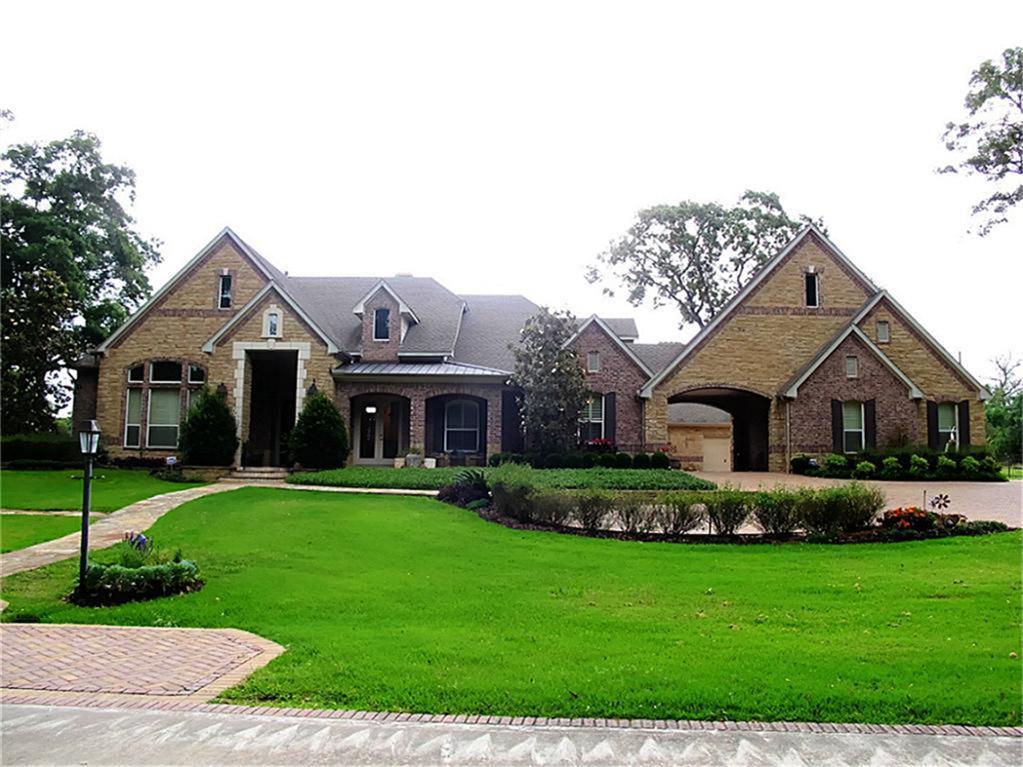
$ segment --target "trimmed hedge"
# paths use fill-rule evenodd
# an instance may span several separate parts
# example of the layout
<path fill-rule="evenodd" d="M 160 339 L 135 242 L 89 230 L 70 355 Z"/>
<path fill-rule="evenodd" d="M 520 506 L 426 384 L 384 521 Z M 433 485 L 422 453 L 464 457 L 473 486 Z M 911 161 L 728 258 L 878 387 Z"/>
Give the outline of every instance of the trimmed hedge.
<path fill-rule="evenodd" d="M 135 567 L 127 567 L 120 564 L 90 564 L 87 568 L 83 588 L 76 590 L 72 597 L 75 603 L 93 605 L 112 605 L 167 596 L 195 591 L 202 587 L 197 564 L 189 559 Z"/>
<path fill-rule="evenodd" d="M 631 454 L 620 452 L 579 451 L 572 453 L 543 455 L 532 453 L 525 454 L 506 452 L 492 453 L 488 459 L 488 466 L 497 467 L 507 463 L 522 464 L 537 468 L 555 469 L 566 468 L 591 468 L 596 467 L 626 469 L 670 469 L 670 460 L 667 454 L 660 452 L 650 454 L 644 453 Z"/>
<path fill-rule="evenodd" d="M 961 453 L 949 453 L 918 447 L 884 451 L 867 451 L 850 455 L 828 454 L 816 458 L 803 454 L 795 455 L 789 463 L 794 474 L 839 478 L 898 480 L 912 480 L 1005 481 L 1001 465 L 982 448 L 977 448 Z"/>
<path fill-rule="evenodd" d="M 55 464 L 62 466 L 69 464 L 81 464 L 83 460 L 78 440 L 62 434 L 47 433 L 6 435 L 0 438 L 0 455 L 5 463 L 19 462 L 21 467 L 26 468 L 33 462 L 40 462 L 40 465 Z"/>

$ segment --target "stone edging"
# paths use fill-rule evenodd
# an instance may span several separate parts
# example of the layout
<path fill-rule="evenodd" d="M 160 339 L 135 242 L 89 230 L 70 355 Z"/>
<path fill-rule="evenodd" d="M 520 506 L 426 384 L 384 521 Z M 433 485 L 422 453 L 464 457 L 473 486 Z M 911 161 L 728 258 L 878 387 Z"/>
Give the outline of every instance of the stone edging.
<path fill-rule="evenodd" d="M 92 694 L 63 693 L 59 695 L 4 691 L 2 702 L 6 704 L 196 712 L 202 713 L 374 721 L 379 723 L 412 722 L 416 723 L 578 728 L 613 728 L 647 730 L 810 733 L 1003 737 L 1023 738 L 1023 727 L 1002 727 L 943 725 L 892 725 L 837 723 L 719 721 L 579 718 L 515 717 L 505 716 L 418 714 L 403 712 L 381 712 L 346 710 L 283 708 L 214 703 L 189 702 L 149 696 L 120 696 L 115 702 Z"/>

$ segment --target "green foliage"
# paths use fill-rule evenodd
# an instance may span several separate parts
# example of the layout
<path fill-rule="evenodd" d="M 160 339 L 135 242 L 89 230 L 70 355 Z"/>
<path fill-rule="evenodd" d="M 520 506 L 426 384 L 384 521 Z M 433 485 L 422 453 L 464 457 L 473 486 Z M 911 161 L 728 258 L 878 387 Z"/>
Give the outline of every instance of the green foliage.
<path fill-rule="evenodd" d="M 869 461 L 858 461 L 852 473 L 852 477 L 856 479 L 872 479 L 877 469 L 875 464 Z"/>
<path fill-rule="evenodd" d="M 306 398 L 301 412 L 289 437 L 289 449 L 294 460 L 303 468 L 330 469 L 342 466 L 347 459 L 349 452 L 349 443 L 347 430 L 341 415 L 333 401 L 320 392 L 315 392 Z"/>
<path fill-rule="evenodd" d="M 668 469 L 670 466 L 670 461 L 668 455 L 663 452 L 659 451 L 652 454 L 650 461 L 651 468 L 658 469 Z"/>
<path fill-rule="evenodd" d="M 619 469 L 628 469 L 633 467 L 633 458 L 628 453 L 620 452 L 614 455 L 614 466 Z"/>
<path fill-rule="evenodd" d="M 150 287 L 145 270 L 159 261 L 158 242 L 141 237 L 123 204 L 134 202 L 135 176 L 131 168 L 104 163 L 97 137 L 77 130 L 69 137 L 43 145 L 31 143 L 12 146 L 3 154 L 0 175 L 0 299 L 6 318 L 2 325 L 3 358 L 0 362 L 5 429 L 12 431 L 50 430 L 54 427 L 53 413 L 68 401 L 67 387 L 55 374 L 83 351 L 108 335 L 149 295 Z"/>
<path fill-rule="evenodd" d="M 913 477 L 918 478 L 923 478 L 928 474 L 930 467 L 927 459 L 915 454 L 913 454 L 910 458 L 909 474 Z"/>
<path fill-rule="evenodd" d="M 615 495 L 605 490 L 594 489 L 579 490 L 575 495 L 576 505 L 574 515 L 585 531 L 594 532 L 603 528 L 610 514 L 613 510 L 617 499 Z"/>
<path fill-rule="evenodd" d="M 535 487 L 533 480 L 534 470 L 524 466 L 515 464 L 505 464 L 491 471 L 489 476 L 494 508 L 498 515 L 527 523 L 534 518 L 533 498 Z"/>
<path fill-rule="evenodd" d="M 981 463 L 976 459 L 973 456 L 967 455 L 960 462 L 959 467 L 962 473 L 968 478 L 973 478 L 980 474 L 981 467 Z"/>
<path fill-rule="evenodd" d="M 702 494 L 690 492 L 671 492 L 660 494 L 657 499 L 654 521 L 658 528 L 666 535 L 672 538 L 678 538 L 682 535 L 700 526 L 706 520 L 706 506 L 702 501 Z"/>
<path fill-rule="evenodd" d="M 991 453 L 994 457 L 1008 464 L 1017 464 L 1023 461 L 1023 389 L 1018 371 L 1020 363 L 1011 354 L 994 358 L 994 362 L 999 372 L 998 377 L 991 382 L 991 396 L 985 403 L 988 445 Z"/>
<path fill-rule="evenodd" d="M 756 494 L 752 501 L 754 521 L 763 532 L 775 535 L 783 535 L 792 534 L 801 524 L 799 496 L 796 492 L 783 489 L 776 489 L 769 492 L 761 492 Z"/>
<path fill-rule="evenodd" d="M 632 456 L 632 467 L 638 469 L 647 469 L 651 468 L 651 458 L 649 454 L 643 453 L 637 453 Z"/>
<path fill-rule="evenodd" d="M 236 420 L 228 405 L 226 389 L 214 389 L 204 386 L 193 400 L 180 431 L 179 446 L 186 464 L 212 466 L 227 466 L 233 463 L 238 444 Z"/>
<path fill-rule="evenodd" d="M 535 522 L 556 527 L 564 526 L 573 514 L 575 503 L 572 495 L 569 491 L 546 489 L 542 488 L 535 491 L 532 497 L 532 505 Z"/>
<path fill-rule="evenodd" d="M 522 391 L 520 399 L 523 433 L 529 450 L 545 454 L 566 452 L 575 447 L 578 441 L 579 416 L 588 396 L 585 388 L 583 371 L 575 351 L 564 346 L 576 331 L 576 319 L 568 312 L 553 312 L 544 307 L 540 312 L 526 321 L 519 343 L 512 347 L 515 359 L 515 371 L 511 381 Z"/>
<path fill-rule="evenodd" d="M 831 453 L 824 456 L 822 463 L 822 475 L 830 477 L 843 477 L 848 476 L 848 458 L 844 455 Z"/>
<path fill-rule="evenodd" d="M 941 455 L 937 457 L 936 466 L 936 473 L 940 476 L 947 477 L 956 473 L 957 469 L 957 464 L 953 459 L 945 455 Z"/>
<path fill-rule="evenodd" d="M 734 535 L 749 517 L 750 509 L 748 502 L 750 494 L 739 491 L 729 490 L 722 490 L 704 494 L 704 501 L 707 511 L 707 515 L 715 531 L 722 535 Z"/>
<path fill-rule="evenodd" d="M 648 531 L 652 527 L 653 513 L 653 500 L 647 493 L 629 492 L 618 493 L 614 504 L 613 515 L 620 529 L 629 534 Z"/>
<path fill-rule="evenodd" d="M 55 433 L 35 433 L 33 434 L 9 434 L 0 438 L 0 452 L 5 463 L 24 460 L 58 462 L 62 464 L 82 465 L 83 459 L 77 439 L 72 439 L 68 435 Z"/>
<path fill-rule="evenodd" d="M 984 219 L 978 231 L 981 236 L 988 234 L 995 226 L 1008 220 L 1009 210 L 1023 200 L 1023 184 L 1016 180 L 1023 171 L 1023 48 L 1015 47 L 1004 50 L 1001 63 L 987 59 L 972 75 L 964 104 L 968 118 L 960 123 L 948 122 L 944 137 L 946 148 L 957 155 L 957 164 L 939 169 L 940 173 L 955 173 L 962 171 L 969 175 L 979 175 L 994 185 L 995 191 L 975 205 L 973 215 L 983 215 Z"/>
<path fill-rule="evenodd" d="M 630 303 L 637 307 L 650 298 L 653 306 L 674 305 L 680 313 L 680 326 L 691 323 L 703 327 L 765 262 L 778 252 L 810 219 L 804 216 L 794 219 L 789 217 L 775 193 L 746 191 L 734 207 L 689 201 L 673 205 L 661 205 L 639 211 L 636 221 L 623 237 L 611 243 L 586 273 L 590 283 L 605 282 L 604 292 L 612 297 L 619 286 Z"/>
<path fill-rule="evenodd" d="M 877 488 L 856 483 L 814 490 L 804 489 L 797 493 L 801 524 L 809 533 L 830 537 L 843 533 L 849 533 L 863 530 L 873 525 L 885 502 L 885 495 Z"/>
<path fill-rule="evenodd" d="M 882 468 L 880 474 L 881 479 L 892 480 L 898 479 L 902 472 L 902 468 L 901 463 L 897 457 L 893 456 L 887 456 L 882 461 Z"/>
<path fill-rule="evenodd" d="M 603 453 L 598 456 L 598 465 L 604 468 L 614 468 L 617 464 L 616 459 L 616 455 L 611 453 Z"/>
<path fill-rule="evenodd" d="M 199 569 L 195 562 L 188 559 L 163 563 L 137 566 L 126 566 L 119 564 L 89 564 L 82 587 L 77 588 L 72 598 L 76 603 L 86 605 L 113 605 L 134 601 L 151 599 L 196 591 L 203 585 L 199 577 Z"/>

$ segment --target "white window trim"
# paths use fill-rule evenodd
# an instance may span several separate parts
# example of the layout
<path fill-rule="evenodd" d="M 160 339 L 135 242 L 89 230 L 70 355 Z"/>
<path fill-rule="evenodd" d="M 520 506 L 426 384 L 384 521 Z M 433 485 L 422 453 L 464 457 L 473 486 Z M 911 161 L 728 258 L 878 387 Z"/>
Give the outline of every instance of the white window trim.
<path fill-rule="evenodd" d="M 142 441 L 141 420 L 142 403 L 141 400 L 144 395 L 144 390 L 140 387 L 129 387 L 127 391 L 125 399 L 125 423 L 123 437 L 123 446 L 126 448 L 132 448 L 136 449 L 141 448 Z M 140 400 L 139 405 L 139 423 L 134 423 L 129 422 L 130 395 L 132 391 L 138 391 Z M 138 441 L 134 444 L 128 443 L 128 430 L 129 426 L 138 426 Z"/>
<path fill-rule="evenodd" d="M 877 343 L 890 343 L 891 337 L 891 323 L 887 320 L 877 320 L 876 335 Z M 881 331 L 882 325 L 886 330 L 886 334 L 883 338 Z"/>
<path fill-rule="evenodd" d="M 226 311 L 233 308 L 233 295 L 234 283 L 233 276 L 228 273 L 223 273 L 218 276 L 217 309 Z M 224 291 L 224 279 L 226 278 L 230 281 L 230 285 L 226 293 Z M 227 306 L 223 306 L 223 300 L 226 295 L 228 301 Z"/>
<path fill-rule="evenodd" d="M 589 399 L 584 407 L 585 417 L 580 418 L 580 424 L 589 424 L 600 423 L 600 434 L 599 439 L 605 439 L 605 411 L 603 394 Z M 592 418 L 592 402 L 600 401 L 600 418 L 596 419 Z"/>
<path fill-rule="evenodd" d="M 847 379 L 859 379 L 859 370 L 858 357 L 855 355 L 846 355 L 845 360 L 845 371 Z M 850 372 L 850 361 L 852 361 L 852 372 Z"/>
<path fill-rule="evenodd" d="M 283 321 L 284 315 L 280 308 L 275 304 L 271 304 L 263 313 L 262 334 L 262 338 L 283 338 Z M 275 314 L 277 318 L 277 332 L 273 334 L 270 333 L 270 317 Z"/>
<path fill-rule="evenodd" d="M 821 283 L 820 274 L 815 271 L 804 272 L 804 282 L 803 286 L 804 294 L 804 301 L 806 298 L 805 294 L 806 288 L 805 279 L 809 276 L 814 277 L 815 287 L 815 293 L 816 303 L 811 304 L 807 300 L 806 304 L 806 308 L 821 308 Z"/>
<path fill-rule="evenodd" d="M 444 414 L 444 452 L 452 452 L 449 448 L 448 432 L 472 432 L 475 436 L 475 447 L 471 450 L 467 450 L 461 449 L 457 452 L 465 452 L 472 453 L 479 452 L 479 422 L 480 414 L 479 403 L 474 400 L 466 399 L 454 399 L 445 403 Z M 448 422 L 448 415 L 450 407 L 455 404 L 462 404 L 465 403 L 473 405 L 476 411 L 476 424 L 473 428 L 467 427 L 449 427 Z"/>
<path fill-rule="evenodd" d="M 155 370 L 155 363 L 160 362 L 174 362 L 174 360 L 156 360 L 149 363 L 150 376 L 150 384 L 171 384 L 180 386 L 183 381 L 182 375 L 183 371 L 183 365 L 179 362 L 179 377 L 175 380 L 158 380 L 152 377 Z"/>
<path fill-rule="evenodd" d="M 599 351 L 589 351 L 587 354 L 587 372 L 594 373 L 601 371 L 601 356 Z M 593 362 L 594 358 L 596 362 L 595 366 Z"/>
<path fill-rule="evenodd" d="M 378 307 L 373 310 L 372 320 L 373 326 L 373 341 L 385 342 L 390 340 L 390 309 L 386 307 Z M 388 335 L 385 337 L 377 337 L 377 316 L 380 311 L 387 311 L 387 327 Z"/>
<path fill-rule="evenodd" d="M 151 419 L 151 407 L 153 390 L 149 390 L 149 395 L 147 398 L 147 412 L 146 447 L 154 449 L 176 449 L 180 436 L 180 429 L 181 417 L 180 413 L 181 399 L 181 392 L 178 388 L 176 391 L 178 398 L 178 420 L 176 424 L 154 424 Z M 172 426 L 176 428 L 176 437 L 173 445 L 153 445 L 150 439 L 150 431 L 153 426 L 160 427 L 170 427 Z M 159 391 L 172 391 L 169 389 L 163 389 Z"/>
<path fill-rule="evenodd" d="M 129 367 L 126 374 L 127 378 L 127 382 L 130 384 L 143 384 L 145 380 L 146 371 L 145 366 L 146 363 L 142 363 L 141 365 L 136 365 Z M 132 379 L 131 376 L 132 370 L 138 367 L 142 367 L 142 379 Z"/>
<path fill-rule="evenodd" d="M 201 385 L 206 383 L 206 369 L 199 365 L 190 364 L 188 366 L 188 378 L 187 380 L 188 384 L 197 385 Z M 193 380 L 192 373 L 193 368 L 203 371 L 203 380 Z"/>
<path fill-rule="evenodd" d="M 958 450 L 959 444 L 959 409 L 956 402 L 942 402 L 937 404 L 938 412 L 938 427 L 939 449 L 944 450 L 950 440 Z M 953 427 L 951 431 L 943 431 L 940 427 L 940 409 L 942 405 L 951 406 L 953 414 Z M 942 441 L 942 435 L 948 435 L 950 436 Z"/>
<path fill-rule="evenodd" d="M 859 403 L 860 411 L 860 423 L 861 425 L 859 429 L 847 429 L 845 423 L 844 414 L 846 402 L 843 402 L 843 450 L 844 454 L 854 454 L 858 452 L 862 452 L 865 448 L 865 411 L 864 404 L 861 400 Z M 860 449 L 851 451 L 846 448 L 846 433 L 860 433 Z"/>

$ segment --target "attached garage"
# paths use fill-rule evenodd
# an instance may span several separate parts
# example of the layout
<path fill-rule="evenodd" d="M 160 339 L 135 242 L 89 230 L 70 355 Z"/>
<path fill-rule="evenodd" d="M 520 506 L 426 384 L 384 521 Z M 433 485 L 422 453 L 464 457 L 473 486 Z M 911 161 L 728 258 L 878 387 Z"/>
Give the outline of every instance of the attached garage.
<path fill-rule="evenodd" d="M 732 417 L 724 410 L 700 403 L 674 403 L 668 405 L 668 430 L 673 455 L 681 461 L 683 469 L 693 471 L 708 471 L 723 472 L 732 470 Z"/>

